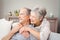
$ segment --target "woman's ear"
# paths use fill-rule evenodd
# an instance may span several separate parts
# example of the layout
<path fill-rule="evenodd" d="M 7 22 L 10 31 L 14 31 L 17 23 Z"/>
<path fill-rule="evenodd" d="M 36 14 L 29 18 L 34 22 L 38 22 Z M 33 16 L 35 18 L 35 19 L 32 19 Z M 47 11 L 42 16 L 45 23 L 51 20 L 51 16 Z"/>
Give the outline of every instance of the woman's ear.
<path fill-rule="evenodd" d="M 43 16 L 41 16 L 40 19 L 41 22 L 43 20 Z"/>

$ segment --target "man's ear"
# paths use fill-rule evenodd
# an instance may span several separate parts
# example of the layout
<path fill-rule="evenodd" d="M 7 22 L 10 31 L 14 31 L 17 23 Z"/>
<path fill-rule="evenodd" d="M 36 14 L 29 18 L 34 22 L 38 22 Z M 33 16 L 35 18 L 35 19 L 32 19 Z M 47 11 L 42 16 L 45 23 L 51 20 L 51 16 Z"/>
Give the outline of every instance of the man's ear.
<path fill-rule="evenodd" d="M 30 19 L 30 16 L 28 14 L 27 18 Z"/>

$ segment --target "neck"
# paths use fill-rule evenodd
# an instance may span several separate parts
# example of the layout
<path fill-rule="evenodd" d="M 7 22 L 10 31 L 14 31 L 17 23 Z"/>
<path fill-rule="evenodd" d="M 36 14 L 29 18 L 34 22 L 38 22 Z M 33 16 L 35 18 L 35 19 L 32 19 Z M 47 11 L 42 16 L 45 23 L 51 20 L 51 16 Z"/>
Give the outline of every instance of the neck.
<path fill-rule="evenodd" d="M 26 23 L 25 21 L 23 25 L 29 25 L 29 21 L 26 21 Z"/>
<path fill-rule="evenodd" d="M 24 26 L 25 25 L 29 25 L 30 23 L 30 21 L 28 20 L 24 20 L 26 21 L 20 22 L 18 23 L 21 24 Z"/>

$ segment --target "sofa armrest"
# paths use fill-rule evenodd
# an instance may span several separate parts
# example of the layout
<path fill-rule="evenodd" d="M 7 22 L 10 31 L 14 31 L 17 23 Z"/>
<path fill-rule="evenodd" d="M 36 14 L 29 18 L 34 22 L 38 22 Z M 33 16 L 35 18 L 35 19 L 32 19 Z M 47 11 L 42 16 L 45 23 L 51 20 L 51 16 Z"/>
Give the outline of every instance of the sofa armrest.
<path fill-rule="evenodd" d="M 49 38 L 49 40 L 60 40 L 60 34 L 52 32 L 51 31 Z"/>

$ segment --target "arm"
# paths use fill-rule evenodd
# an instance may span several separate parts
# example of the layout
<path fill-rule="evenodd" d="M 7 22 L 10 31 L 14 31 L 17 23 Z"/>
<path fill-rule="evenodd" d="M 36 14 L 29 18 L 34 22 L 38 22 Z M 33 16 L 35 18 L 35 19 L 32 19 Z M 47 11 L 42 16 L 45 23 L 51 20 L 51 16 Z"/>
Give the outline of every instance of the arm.
<path fill-rule="evenodd" d="M 47 24 L 44 24 L 41 30 L 39 31 L 41 31 L 40 34 L 40 40 L 47 40 L 49 36 L 50 32 L 50 23 L 48 22 L 45 23 Z"/>
<path fill-rule="evenodd" d="M 37 32 L 36 30 L 29 28 L 28 31 L 39 40 L 40 40 L 40 32 Z"/>
<path fill-rule="evenodd" d="M 28 31 L 39 40 L 40 40 L 40 32 L 38 32 L 35 30 L 29 27 L 23 27 L 20 29 L 20 33 L 23 33 L 24 31 Z"/>
<path fill-rule="evenodd" d="M 20 24 L 19 25 L 13 28 L 6 36 L 1 39 L 4 40 L 10 40 L 10 39 L 14 34 L 15 33 L 23 26 Z"/>
<path fill-rule="evenodd" d="M 29 27 L 23 27 L 20 29 L 20 33 L 22 33 L 24 31 L 28 31 L 39 40 L 47 40 L 48 37 L 50 33 L 50 25 L 51 24 L 47 23 L 42 27 L 41 32 L 37 32 L 37 31 Z M 47 35 L 46 36 L 46 34 L 47 34 Z"/>

